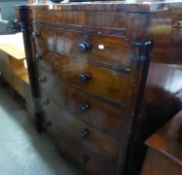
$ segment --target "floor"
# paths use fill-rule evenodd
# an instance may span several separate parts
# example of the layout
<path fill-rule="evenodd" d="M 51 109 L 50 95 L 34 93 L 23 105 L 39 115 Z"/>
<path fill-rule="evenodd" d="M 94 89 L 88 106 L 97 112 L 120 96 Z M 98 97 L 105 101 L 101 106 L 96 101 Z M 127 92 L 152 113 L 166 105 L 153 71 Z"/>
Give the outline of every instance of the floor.
<path fill-rule="evenodd" d="M 70 165 L 66 162 L 58 155 L 57 151 L 54 146 L 49 139 L 45 134 L 38 134 L 35 130 L 31 122 L 30 122 L 26 112 L 20 104 L 12 97 L 7 90 L 0 86 L 0 175 L 81 175 L 78 169 Z"/>

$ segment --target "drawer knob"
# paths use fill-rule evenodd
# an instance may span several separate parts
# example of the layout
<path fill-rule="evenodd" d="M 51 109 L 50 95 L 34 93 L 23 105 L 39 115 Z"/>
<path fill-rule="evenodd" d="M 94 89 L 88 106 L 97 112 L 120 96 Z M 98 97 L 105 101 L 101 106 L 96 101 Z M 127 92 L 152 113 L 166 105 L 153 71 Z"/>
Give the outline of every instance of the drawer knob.
<path fill-rule="evenodd" d="M 81 140 L 82 139 L 86 139 L 89 135 L 90 134 L 88 130 L 89 129 L 83 129 L 80 133 Z"/>
<path fill-rule="evenodd" d="M 81 81 L 85 82 L 90 80 L 91 79 L 91 75 L 87 73 L 81 73 L 80 76 L 80 81 Z"/>
<path fill-rule="evenodd" d="M 82 157 L 83 163 L 86 163 L 84 164 L 88 163 L 88 162 L 90 158 L 88 154 L 83 154 Z"/>
<path fill-rule="evenodd" d="M 85 52 L 90 50 L 91 48 L 91 46 L 88 42 L 84 41 L 82 43 L 81 41 L 78 45 L 78 47 L 81 52 Z"/>
<path fill-rule="evenodd" d="M 47 82 L 47 77 L 40 77 L 39 80 L 40 83 L 44 83 Z"/>
<path fill-rule="evenodd" d="M 89 110 L 90 106 L 88 103 L 84 102 L 85 103 L 80 104 L 80 108 L 82 112 L 87 112 Z"/>
<path fill-rule="evenodd" d="M 35 39 L 39 37 L 40 37 L 40 33 L 38 32 L 33 32 L 32 35 L 33 38 Z"/>
<path fill-rule="evenodd" d="M 42 55 L 36 54 L 35 57 L 36 60 L 41 60 L 43 58 Z"/>
<path fill-rule="evenodd" d="M 50 102 L 49 99 L 46 99 L 43 101 L 43 105 L 47 105 L 51 103 Z"/>
<path fill-rule="evenodd" d="M 47 127 L 51 127 L 52 123 L 53 122 L 49 121 L 44 125 Z"/>

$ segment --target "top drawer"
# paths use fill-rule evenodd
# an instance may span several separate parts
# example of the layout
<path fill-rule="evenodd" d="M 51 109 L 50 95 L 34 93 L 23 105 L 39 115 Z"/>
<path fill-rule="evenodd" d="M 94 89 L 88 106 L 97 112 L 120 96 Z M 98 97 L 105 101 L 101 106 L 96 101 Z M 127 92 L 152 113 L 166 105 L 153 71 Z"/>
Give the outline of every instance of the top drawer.
<path fill-rule="evenodd" d="M 62 31 L 60 30 L 56 32 L 56 51 L 57 53 L 66 55 L 74 57 L 82 58 L 91 62 L 95 62 L 103 64 L 112 68 L 113 69 L 119 69 L 119 71 L 122 67 L 126 67 L 126 68 L 130 67 L 131 62 L 133 54 L 132 45 L 126 40 L 122 38 L 113 37 L 109 36 L 104 36 L 100 33 L 85 32 L 78 32 Z"/>
<path fill-rule="evenodd" d="M 117 37 L 109 36 L 105 36 L 100 32 L 84 31 L 86 32 L 76 31 L 71 31 L 61 30 L 60 28 L 50 27 L 46 27 L 43 25 L 34 25 L 34 32 L 33 34 L 36 39 L 35 40 L 36 51 L 43 56 L 48 51 L 52 51 L 62 55 L 70 56 L 76 58 L 80 58 L 89 62 L 93 62 L 104 65 L 109 68 L 116 70 L 122 71 L 123 70 L 127 71 L 130 69 L 133 56 L 133 48 L 131 44 L 126 39 Z"/>

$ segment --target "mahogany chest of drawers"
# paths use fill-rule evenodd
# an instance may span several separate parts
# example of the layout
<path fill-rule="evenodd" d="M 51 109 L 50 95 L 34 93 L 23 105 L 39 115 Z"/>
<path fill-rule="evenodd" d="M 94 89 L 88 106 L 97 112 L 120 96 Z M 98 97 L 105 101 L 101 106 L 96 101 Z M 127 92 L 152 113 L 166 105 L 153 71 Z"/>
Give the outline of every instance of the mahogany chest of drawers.
<path fill-rule="evenodd" d="M 163 65 L 162 61 L 171 64 L 179 64 L 179 58 L 182 54 L 179 51 L 181 47 L 178 47 L 177 43 L 181 42 L 181 37 L 176 41 L 176 46 L 175 50 L 170 50 L 170 54 L 172 58 L 167 54 L 165 49 L 170 43 L 168 39 L 172 36 L 168 29 L 174 22 L 168 21 L 167 17 L 177 15 L 170 13 L 174 7 L 167 4 L 143 4 L 111 3 L 79 3 L 56 5 L 41 5 L 25 6 L 19 7 L 18 15 L 21 23 L 24 36 L 29 72 L 31 78 L 32 90 L 35 98 L 37 111 L 43 111 L 43 117 L 40 115 L 36 116 L 37 123 L 45 128 L 61 151 L 88 174 L 101 175 L 130 174 L 134 174 L 136 163 L 133 163 L 137 156 L 137 150 L 141 149 L 145 136 L 155 128 L 155 124 L 148 128 L 145 128 L 150 110 L 146 107 L 147 101 L 143 104 L 142 98 L 147 99 L 147 95 L 143 96 L 147 87 L 146 80 L 151 78 L 150 74 L 155 79 L 168 81 L 164 77 L 176 76 L 169 71 L 167 75 L 163 74 L 162 69 L 160 78 L 154 74 L 152 68 Z M 163 117 L 162 122 L 167 120 L 167 113 L 176 113 L 177 107 L 169 110 Z M 158 99 L 154 99 L 155 102 L 151 101 L 154 111 L 159 112 L 158 107 L 154 105 Z M 164 22 L 159 15 L 160 13 L 164 16 Z M 161 33 L 161 28 L 165 29 L 165 33 Z M 161 87 L 165 90 L 165 81 Z M 153 40 L 154 42 L 154 52 L 152 52 Z M 173 58 L 172 54 L 174 51 L 177 53 Z M 171 67 L 166 70 L 177 70 Z M 165 95 L 167 101 L 169 101 L 168 95 Z M 153 53 L 153 57 L 151 62 L 151 53 Z M 41 105 L 37 105 L 40 99 Z M 156 66 L 152 64 L 157 62 Z M 182 101 L 178 100 L 177 104 Z M 148 73 L 150 67 L 149 77 Z"/>

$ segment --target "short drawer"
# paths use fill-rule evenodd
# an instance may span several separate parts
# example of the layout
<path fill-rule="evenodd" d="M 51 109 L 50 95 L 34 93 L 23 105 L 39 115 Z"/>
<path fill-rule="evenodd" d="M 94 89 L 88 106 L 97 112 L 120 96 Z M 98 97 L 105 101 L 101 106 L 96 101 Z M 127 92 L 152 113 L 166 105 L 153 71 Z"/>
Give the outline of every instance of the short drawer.
<path fill-rule="evenodd" d="M 81 121 L 76 118 L 59 106 L 58 106 L 50 99 L 45 95 L 42 98 L 44 105 L 44 110 L 45 114 L 46 126 L 51 127 L 51 125 L 54 125 L 57 129 L 61 140 L 61 136 L 66 136 L 75 140 L 79 143 L 89 148 L 102 156 L 107 158 L 111 157 L 115 157 L 118 155 L 119 147 L 119 143 L 115 138 L 111 137 L 97 129 Z"/>
<path fill-rule="evenodd" d="M 93 95 L 104 98 L 108 100 L 113 101 L 120 104 L 127 103 L 130 97 L 130 93 L 132 92 L 132 88 L 130 84 L 130 78 L 128 74 L 123 73 L 119 73 L 115 71 L 110 70 L 97 65 L 88 64 L 83 62 L 68 58 L 63 56 L 55 66 L 55 71 L 57 74 L 59 79 L 65 83 L 69 84 Z"/>

